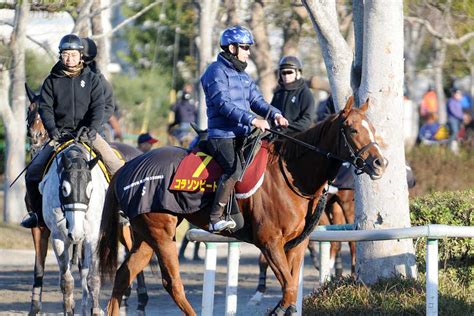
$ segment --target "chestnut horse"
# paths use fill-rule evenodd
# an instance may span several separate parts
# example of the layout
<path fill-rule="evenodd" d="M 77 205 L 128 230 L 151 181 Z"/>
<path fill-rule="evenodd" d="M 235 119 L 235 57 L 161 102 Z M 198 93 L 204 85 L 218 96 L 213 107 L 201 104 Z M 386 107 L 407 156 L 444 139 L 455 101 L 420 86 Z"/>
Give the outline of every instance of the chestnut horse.
<path fill-rule="evenodd" d="M 41 311 L 42 299 L 42 290 L 44 274 L 45 261 L 48 248 L 48 241 L 50 234 L 50 230 L 43 224 L 31 229 L 35 251 L 34 280 L 30 310 L 29 315 L 35 315 Z M 32 157 L 38 152 L 49 139 L 48 135 L 41 118 L 39 114 L 38 100 L 39 96 L 35 94 L 31 88 L 25 82 L 25 89 L 30 103 L 27 110 L 27 133 L 30 143 L 30 150 Z M 142 273 L 137 277 L 138 283 L 138 296 L 137 315 L 143 315 L 148 300 L 148 296 L 145 285 L 144 277 Z M 125 160 L 129 160 L 141 154 L 141 151 L 134 147 L 119 143 L 114 143 L 110 145 L 120 153 Z M 131 250 L 132 237 L 128 227 L 124 226 L 121 237 L 121 242 L 127 250 Z M 25 197 L 27 208 L 29 208 L 29 199 Z M 125 298 L 128 299 L 129 291 Z"/>
<path fill-rule="evenodd" d="M 361 172 L 365 172 L 374 180 L 379 179 L 385 171 L 387 163 L 375 138 L 375 131 L 365 114 L 369 102 L 364 103 L 359 110 L 353 106 L 353 97 L 351 97 L 343 110 L 308 130 L 297 135 L 297 141 L 284 140 L 270 144 L 270 154 L 262 186 L 250 197 L 238 202 L 245 222 L 244 227 L 235 233 L 224 232 L 223 235 L 235 237 L 254 244 L 261 250 L 281 285 L 283 297 L 271 313 L 277 315 L 292 314 L 296 313 L 298 278 L 309 235 L 319 219 L 325 199 L 324 190 L 329 180 L 334 178 L 343 160 L 349 162 Z M 123 294 L 135 277 L 149 262 L 155 251 L 157 255 L 161 271 L 163 285 L 177 305 L 187 315 L 197 315 L 185 296 L 183 284 L 180 277 L 178 256 L 175 242 L 176 228 L 184 218 L 193 224 L 204 229 L 208 229 L 209 209 L 201 209 L 189 214 L 178 214 L 168 210 L 156 209 L 151 212 L 139 214 L 131 219 L 130 223 L 135 237 L 131 252 L 117 271 L 119 201 L 117 184 L 121 178 L 122 167 L 114 176 L 107 192 L 101 224 L 101 234 L 98 247 L 102 277 L 115 275 L 113 290 L 107 309 L 108 315 L 118 315 Z M 183 149 L 170 147 L 168 151 L 155 150 L 152 155 L 163 153 L 172 156 L 171 150 L 181 155 Z"/>

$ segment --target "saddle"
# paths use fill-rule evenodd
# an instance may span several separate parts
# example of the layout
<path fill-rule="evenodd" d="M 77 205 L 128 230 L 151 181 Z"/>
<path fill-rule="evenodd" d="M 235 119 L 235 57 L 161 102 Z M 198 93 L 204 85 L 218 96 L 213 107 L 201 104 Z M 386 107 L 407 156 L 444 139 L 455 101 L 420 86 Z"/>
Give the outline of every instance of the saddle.
<path fill-rule="evenodd" d="M 217 183 L 223 172 L 222 168 L 214 158 L 204 149 L 204 145 L 201 143 L 190 151 L 190 153 L 181 161 L 171 182 L 169 189 L 175 191 L 214 193 L 217 188 Z M 236 184 L 235 189 L 236 199 L 244 199 L 249 197 L 256 192 L 263 182 L 264 174 L 266 167 L 268 155 L 268 151 L 267 147 L 268 143 L 264 142 L 254 157 L 246 157 L 252 160 L 245 172 L 241 181 Z M 249 151 L 250 147 L 244 147 L 244 152 Z"/>
<path fill-rule="evenodd" d="M 49 169 L 53 161 L 56 156 L 67 148 L 68 148 L 71 143 L 74 142 L 74 138 L 69 140 L 63 143 L 53 150 L 44 169 L 43 173 L 43 177 L 45 176 Z M 103 173 L 108 183 L 110 182 L 111 176 L 101 158 L 98 161 L 98 165 Z M 95 152 L 90 146 L 85 143 L 81 142 L 82 145 L 86 148 L 88 152 L 91 152 L 92 158 L 97 158 L 95 157 L 100 156 L 100 154 Z M 119 151 L 115 149 L 113 149 L 114 153 L 122 160 L 124 160 L 123 157 Z"/>

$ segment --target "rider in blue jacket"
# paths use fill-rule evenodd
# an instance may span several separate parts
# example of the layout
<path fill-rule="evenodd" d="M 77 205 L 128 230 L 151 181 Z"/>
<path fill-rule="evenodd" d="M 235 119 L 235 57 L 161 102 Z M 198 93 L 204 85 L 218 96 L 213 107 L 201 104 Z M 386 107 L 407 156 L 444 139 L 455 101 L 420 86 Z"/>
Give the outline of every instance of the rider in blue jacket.
<path fill-rule="evenodd" d="M 289 122 L 282 116 L 281 112 L 266 102 L 252 79 L 245 71 L 250 53 L 250 48 L 254 41 L 250 31 L 238 25 L 226 29 L 222 34 L 220 40 L 220 45 L 223 51 L 219 54 L 216 61 L 210 64 L 201 78 L 201 82 L 206 98 L 208 122 L 208 148 L 211 154 L 225 171 L 219 181 L 211 211 L 209 228 L 211 232 L 235 228 L 235 222 L 223 218 L 225 206 L 228 202 L 231 193 L 242 172 L 242 165 L 238 153 L 246 136 L 250 133 L 252 126 L 264 131 L 270 128 L 269 123 L 264 119 L 258 118 L 251 110 L 263 117 L 267 117 L 274 120 L 276 125 L 287 127 Z"/>

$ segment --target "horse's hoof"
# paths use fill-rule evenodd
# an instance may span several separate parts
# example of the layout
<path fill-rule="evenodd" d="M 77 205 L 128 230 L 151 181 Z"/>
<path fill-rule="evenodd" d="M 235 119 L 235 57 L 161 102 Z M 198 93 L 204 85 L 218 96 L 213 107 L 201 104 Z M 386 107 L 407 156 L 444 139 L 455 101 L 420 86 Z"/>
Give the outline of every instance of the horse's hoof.
<path fill-rule="evenodd" d="M 297 314 L 297 310 L 295 305 L 291 305 L 286 309 L 285 316 L 296 316 Z"/>
<path fill-rule="evenodd" d="M 28 314 L 30 316 L 37 315 L 41 310 L 41 302 L 36 300 L 32 300 L 30 310 Z"/>
<path fill-rule="evenodd" d="M 261 302 L 263 297 L 263 293 L 259 291 L 256 291 L 256 292 L 253 296 L 246 305 L 251 306 L 259 305 Z"/>
<path fill-rule="evenodd" d="M 94 308 L 91 308 L 91 315 L 94 316 L 99 316 L 103 315 L 103 311 L 98 307 Z"/>
<path fill-rule="evenodd" d="M 137 309 L 136 311 L 136 315 L 139 316 L 145 316 L 146 314 L 144 310 L 141 310 Z"/>

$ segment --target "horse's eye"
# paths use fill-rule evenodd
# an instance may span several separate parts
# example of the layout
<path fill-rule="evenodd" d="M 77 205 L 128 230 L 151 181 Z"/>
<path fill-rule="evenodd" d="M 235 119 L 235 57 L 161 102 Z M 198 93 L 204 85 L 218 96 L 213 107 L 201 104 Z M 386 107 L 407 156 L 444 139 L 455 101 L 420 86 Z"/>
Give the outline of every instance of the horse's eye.
<path fill-rule="evenodd" d="M 93 187 L 92 182 L 90 182 L 87 184 L 86 191 L 87 198 L 90 198 L 92 193 Z"/>
<path fill-rule="evenodd" d="M 71 184 L 70 182 L 65 180 L 66 181 L 63 181 L 61 186 L 61 190 L 63 197 L 68 197 L 71 193 L 72 191 Z"/>
<path fill-rule="evenodd" d="M 359 132 L 355 129 L 351 128 L 350 131 L 351 134 L 354 135 L 358 133 Z"/>

